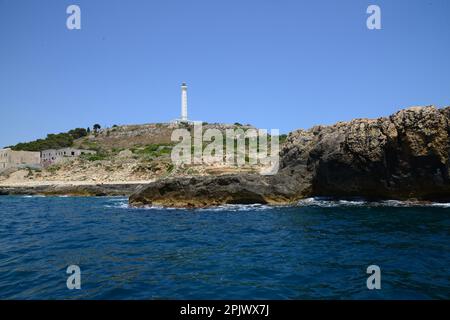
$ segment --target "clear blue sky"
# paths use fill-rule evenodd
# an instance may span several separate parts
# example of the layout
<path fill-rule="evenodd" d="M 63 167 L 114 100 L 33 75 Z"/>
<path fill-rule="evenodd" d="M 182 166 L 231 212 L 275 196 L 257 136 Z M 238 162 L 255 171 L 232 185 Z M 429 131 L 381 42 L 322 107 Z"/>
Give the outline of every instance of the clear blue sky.
<path fill-rule="evenodd" d="M 102 125 L 166 122 L 179 116 L 180 105 L 180 83 L 187 82 L 189 86 L 189 115 L 191 119 L 211 122 L 250 123 L 262 128 L 279 128 L 282 132 L 359 117 L 375 117 L 387 115 L 403 107 L 433 104 L 440 106 L 450 105 L 450 1 L 418 0 L 372 1 L 228 0 L 154 0 L 150 1 L 80 0 L 65 1 L 61 0 L 0 0 L 0 147 L 79 127 L 86 127 L 98 122 Z M 369 4 L 378 4 L 382 11 L 382 30 L 371 31 L 366 28 L 366 9 Z M 82 13 L 82 29 L 71 31 L 66 28 L 66 7 L 71 4 L 80 5 Z"/>

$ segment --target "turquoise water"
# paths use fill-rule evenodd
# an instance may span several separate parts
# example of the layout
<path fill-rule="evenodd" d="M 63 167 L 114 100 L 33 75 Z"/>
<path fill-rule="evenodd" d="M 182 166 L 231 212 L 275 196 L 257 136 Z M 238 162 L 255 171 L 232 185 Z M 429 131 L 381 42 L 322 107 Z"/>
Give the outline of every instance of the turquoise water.
<path fill-rule="evenodd" d="M 367 299 L 450 299 L 450 208 L 446 205 L 415 206 L 409 207 L 397 202 L 368 204 L 363 202 L 308 200 L 295 207 L 235 206 L 205 210 L 145 209 L 130 209 L 125 198 L 18 197 L 0 196 L 0 299 L 328 299 L 332 298 Z M 373 264 L 381 267 L 381 290 L 368 290 L 366 286 L 366 267 Z M 81 267 L 81 290 L 68 290 L 66 268 L 73 263 Z"/>

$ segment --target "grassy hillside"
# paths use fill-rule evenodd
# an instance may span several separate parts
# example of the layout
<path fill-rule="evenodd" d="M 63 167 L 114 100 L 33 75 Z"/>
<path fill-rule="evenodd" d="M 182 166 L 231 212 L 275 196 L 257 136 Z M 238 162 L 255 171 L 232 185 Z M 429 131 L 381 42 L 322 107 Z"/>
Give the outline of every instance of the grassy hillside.
<path fill-rule="evenodd" d="M 145 124 L 141 125 L 132 125 L 114 126 L 110 128 L 101 129 L 97 132 L 92 132 L 88 135 L 75 140 L 73 146 L 78 148 L 87 149 L 105 152 L 113 152 L 119 150 L 130 149 L 142 147 L 155 144 L 170 144 L 171 142 L 170 138 L 173 130 L 175 128 L 173 124 Z"/>
<path fill-rule="evenodd" d="M 171 152 L 175 143 L 171 141 L 171 136 L 174 129 L 185 128 L 193 132 L 193 126 L 182 124 L 157 123 L 153 124 L 114 126 L 89 132 L 83 129 L 75 129 L 66 133 L 50 134 L 44 139 L 23 143 L 12 147 L 17 150 L 41 151 L 45 149 L 55 149 L 65 147 L 71 147 L 98 151 L 93 155 L 86 154 L 76 158 L 68 158 L 61 162 L 48 167 L 32 171 L 27 174 L 26 179 L 37 181 L 88 181 L 97 182 L 120 181 L 139 181 L 155 179 L 170 175 L 176 176 L 189 175 L 221 174 L 242 171 L 248 172 L 259 169 L 253 166 L 237 167 L 198 165 L 190 165 L 175 167 L 171 160 Z M 226 129 L 235 129 L 239 128 L 245 130 L 253 127 L 236 123 L 231 125 L 219 124 L 203 124 L 203 130 L 212 129 L 218 129 L 224 133 Z M 284 134 L 280 139 L 281 144 L 285 138 Z M 209 142 L 204 142 L 205 147 Z"/>
<path fill-rule="evenodd" d="M 100 153 L 116 153 L 122 150 L 129 149 L 133 151 L 137 150 L 138 153 L 155 153 L 157 148 L 163 146 L 169 146 L 173 145 L 171 138 L 172 130 L 179 128 L 188 128 L 192 133 L 192 126 L 184 124 L 159 123 L 154 124 L 132 125 L 115 126 L 108 128 L 92 131 L 81 128 L 77 128 L 64 133 L 52 134 L 48 134 L 46 138 L 18 144 L 10 147 L 14 150 L 33 151 L 42 151 L 48 149 L 56 149 L 70 147 L 97 151 Z M 253 127 L 249 125 L 243 125 L 236 123 L 232 125 L 220 124 L 203 124 L 203 130 L 212 129 L 220 129 L 224 134 L 226 129 L 235 129 L 239 128 L 245 130 Z M 283 135 L 279 137 L 282 144 L 287 135 Z"/>

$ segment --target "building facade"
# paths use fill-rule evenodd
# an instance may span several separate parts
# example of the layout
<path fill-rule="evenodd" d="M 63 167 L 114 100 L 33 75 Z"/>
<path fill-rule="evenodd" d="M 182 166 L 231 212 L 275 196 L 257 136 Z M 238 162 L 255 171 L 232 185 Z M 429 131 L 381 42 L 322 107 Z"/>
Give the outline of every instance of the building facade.
<path fill-rule="evenodd" d="M 7 148 L 5 149 L 0 149 L 0 172 L 12 168 L 24 168 L 28 167 L 39 168 L 40 166 L 40 152 L 20 151 L 15 151 Z"/>
<path fill-rule="evenodd" d="M 87 154 L 96 154 L 96 151 L 79 149 L 71 148 L 64 148 L 62 149 L 51 149 L 42 151 L 40 158 L 41 158 L 40 162 L 43 166 L 47 166 L 58 163 L 67 158 L 79 157 L 80 155 Z"/>

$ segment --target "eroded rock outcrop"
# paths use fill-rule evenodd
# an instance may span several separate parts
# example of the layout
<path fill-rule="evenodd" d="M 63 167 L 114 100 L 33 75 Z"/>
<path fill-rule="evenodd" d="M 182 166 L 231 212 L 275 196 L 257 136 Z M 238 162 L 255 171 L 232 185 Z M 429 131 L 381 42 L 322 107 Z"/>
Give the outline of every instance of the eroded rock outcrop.
<path fill-rule="evenodd" d="M 128 196 L 136 192 L 139 186 L 137 183 L 95 184 L 91 184 L 79 185 L 67 183 L 62 185 L 56 184 L 47 184 L 31 186 L 29 185 L 24 185 L 0 186 L 0 195 L 33 195 L 56 196 Z"/>
<path fill-rule="evenodd" d="M 241 175 L 205 176 L 185 178 L 172 178 L 158 181 L 147 186 L 142 186 L 138 192 L 131 196 L 130 202 L 135 205 L 153 204 L 174 207 L 202 207 L 214 205 L 229 204 L 251 204 L 255 203 L 270 204 L 284 203 L 288 201 L 293 191 L 286 185 L 280 184 L 275 186 L 270 179 L 254 174 L 243 174 Z"/>
<path fill-rule="evenodd" d="M 448 167 L 449 155 L 449 108 L 439 110 L 433 107 L 415 107 L 399 111 L 389 117 L 373 120 L 359 119 L 348 122 L 343 122 L 327 127 L 315 127 L 308 132 L 314 135 L 311 149 L 303 148 L 304 132 L 293 132 L 284 150 L 288 155 L 297 148 L 297 154 L 286 159 L 282 155 L 286 168 L 290 167 L 301 154 L 307 154 L 309 170 L 313 172 L 312 191 L 311 196 L 359 196 L 371 198 L 420 199 L 435 199 L 448 198 L 450 194 L 450 185 Z"/>
<path fill-rule="evenodd" d="M 130 197 L 130 203 L 134 205 L 152 204 L 172 206 L 204 206 L 231 203 L 265 203 L 272 204 L 291 203 L 305 197 L 316 196 L 331 196 L 340 197 L 359 196 L 369 198 L 433 200 L 450 200 L 449 155 L 450 107 L 440 109 L 430 106 L 404 109 L 390 116 L 377 119 L 356 119 L 349 122 L 340 122 L 331 126 L 316 126 L 308 130 L 297 130 L 290 134 L 280 153 L 280 170 L 276 176 L 242 175 L 186 178 L 161 180 L 143 187 Z"/>

